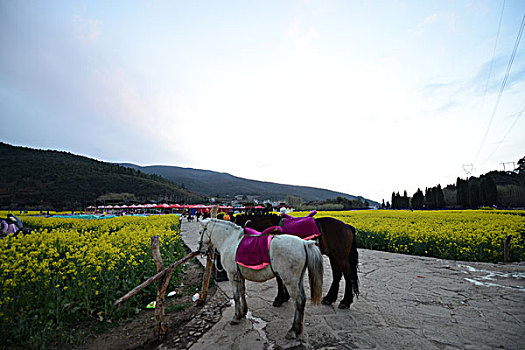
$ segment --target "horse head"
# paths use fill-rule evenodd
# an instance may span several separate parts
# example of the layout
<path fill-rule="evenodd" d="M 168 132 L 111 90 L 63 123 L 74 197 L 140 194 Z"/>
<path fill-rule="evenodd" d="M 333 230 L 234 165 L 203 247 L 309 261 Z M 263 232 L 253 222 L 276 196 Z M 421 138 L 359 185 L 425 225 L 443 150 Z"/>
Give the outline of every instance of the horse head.
<path fill-rule="evenodd" d="M 201 235 L 199 242 L 199 247 L 198 251 L 202 253 L 206 253 L 207 248 L 208 250 L 211 244 L 211 231 L 208 227 L 211 220 L 211 219 L 207 218 L 200 221 L 199 220 L 199 224 L 202 226 Z"/>

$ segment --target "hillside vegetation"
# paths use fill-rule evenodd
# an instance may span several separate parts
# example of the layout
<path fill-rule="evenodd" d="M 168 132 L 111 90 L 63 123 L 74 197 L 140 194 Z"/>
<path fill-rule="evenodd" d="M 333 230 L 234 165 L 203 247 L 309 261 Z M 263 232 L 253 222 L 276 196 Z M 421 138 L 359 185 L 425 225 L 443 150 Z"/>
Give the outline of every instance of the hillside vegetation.
<path fill-rule="evenodd" d="M 377 202 L 361 197 L 319 188 L 274 183 L 247 179 L 234 176 L 230 174 L 198 169 L 185 168 L 174 166 L 147 166 L 143 167 L 132 164 L 120 164 L 125 166 L 132 167 L 145 173 L 159 175 L 174 182 L 187 189 L 213 197 L 232 197 L 236 195 L 256 196 L 260 200 L 283 200 L 288 196 L 295 196 L 307 202 L 314 201 L 323 201 L 339 197 L 351 200 L 357 200 L 366 201 L 371 204 L 378 204 Z"/>
<path fill-rule="evenodd" d="M 156 175 L 145 174 L 137 170 L 80 156 L 65 152 L 46 150 L 39 150 L 0 143 L 0 208 L 48 210 L 53 209 L 81 209 L 88 205 L 94 205 L 103 201 L 162 201 L 193 203 L 205 201 L 207 197 L 181 188 L 172 182 Z"/>

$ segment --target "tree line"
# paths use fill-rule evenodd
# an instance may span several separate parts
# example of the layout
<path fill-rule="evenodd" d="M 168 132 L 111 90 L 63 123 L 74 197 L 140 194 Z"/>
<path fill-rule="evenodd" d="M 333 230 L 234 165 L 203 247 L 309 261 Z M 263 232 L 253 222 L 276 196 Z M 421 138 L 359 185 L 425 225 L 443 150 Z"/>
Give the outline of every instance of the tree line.
<path fill-rule="evenodd" d="M 323 201 L 312 201 L 304 203 L 302 198 L 297 196 L 288 195 L 286 198 L 285 203 L 293 207 L 297 210 L 343 210 L 364 209 L 368 209 L 370 205 L 368 201 L 357 198 L 354 200 L 340 196 L 332 199 L 328 199 Z"/>
<path fill-rule="evenodd" d="M 525 156 L 517 162 L 517 168 L 513 171 L 493 171 L 478 177 L 471 177 L 466 179 L 462 179 L 458 177 L 455 184 L 449 185 L 444 189 L 439 185 L 433 187 L 425 188 L 424 192 L 419 188 L 412 196 L 408 196 L 406 189 L 401 196 L 399 192 L 393 192 L 391 198 L 391 202 L 385 202 L 383 199 L 382 208 L 399 209 L 436 209 L 455 208 L 459 209 L 500 206 L 501 207 L 525 207 Z"/>
<path fill-rule="evenodd" d="M 425 193 L 419 187 L 412 197 L 409 198 L 405 189 L 403 196 L 398 193 L 392 193 L 392 202 L 385 205 L 383 201 L 383 207 L 394 209 L 439 209 L 445 206 L 444 194 L 440 184 L 437 186 L 425 189 Z"/>

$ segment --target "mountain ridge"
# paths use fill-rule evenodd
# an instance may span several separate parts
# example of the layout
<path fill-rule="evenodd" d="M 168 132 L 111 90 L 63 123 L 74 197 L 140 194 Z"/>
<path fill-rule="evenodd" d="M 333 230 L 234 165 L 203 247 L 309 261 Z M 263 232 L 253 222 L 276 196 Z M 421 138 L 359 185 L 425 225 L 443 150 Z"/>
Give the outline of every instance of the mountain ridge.
<path fill-rule="evenodd" d="M 285 201 L 287 196 L 299 197 L 306 201 L 320 201 L 341 197 L 376 205 L 376 202 L 364 198 L 330 190 L 304 186 L 288 185 L 242 178 L 223 172 L 163 165 L 149 166 L 141 166 L 130 163 L 111 163 L 68 152 L 46 149 L 37 149 L 21 146 L 15 146 L 0 142 L 0 208 L 38 209 L 42 210 L 61 209 L 77 210 L 89 205 L 106 202 L 169 202 L 188 203 L 207 202 L 210 197 L 220 197 L 234 200 L 236 196 L 255 198 L 259 200 Z"/>
<path fill-rule="evenodd" d="M 139 202 L 168 200 L 195 203 L 206 201 L 207 197 L 182 189 L 171 182 L 156 175 L 143 174 L 136 170 L 63 151 L 47 150 L 39 150 L 26 147 L 14 146 L 0 142 L 0 208 L 48 210 L 59 209 L 76 210 L 84 208 L 89 205 L 101 204 L 105 201 L 116 202 L 120 201 Z"/>
<path fill-rule="evenodd" d="M 170 180 L 179 185 L 192 191 L 212 197 L 232 197 L 236 195 L 242 195 L 259 196 L 261 200 L 283 200 L 286 195 L 291 195 L 299 197 L 306 201 L 319 201 L 341 197 L 353 200 L 367 201 L 371 204 L 380 204 L 364 197 L 315 187 L 294 185 L 248 179 L 240 177 L 224 172 L 218 172 L 210 170 L 161 165 L 142 166 L 130 163 L 119 163 L 119 165 L 133 168 L 144 173 L 158 175 Z"/>

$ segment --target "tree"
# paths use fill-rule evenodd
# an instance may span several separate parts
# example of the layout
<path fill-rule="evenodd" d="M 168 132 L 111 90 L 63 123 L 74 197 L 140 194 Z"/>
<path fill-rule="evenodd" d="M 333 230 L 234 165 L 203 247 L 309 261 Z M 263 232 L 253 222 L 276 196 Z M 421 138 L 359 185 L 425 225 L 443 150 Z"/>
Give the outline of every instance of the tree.
<path fill-rule="evenodd" d="M 469 189 L 468 182 L 467 180 L 463 180 L 458 177 L 456 183 L 456 191 L 457 205 L 461 207 L 468 207 L 469 205 Z"/>
<path fill-rule="evenodd" d="M 442 191 L 441 185 L 438 184 L 437 186 L 431 188 L 427 188 L 425 192 L 425 203 L 429 209 L 438 209 L 443 208 L 445 203 L 444 198 L 443 189 Z"/>
<path fill-rule="evenodd" d="M 487 187 L 485 178 L 484 178 L 480 180 L 479 191 L 479 201 L 480 205 L 487 205 L 486 192 L 486 187 Z"/>
<path fill-rule="evenodd" d="M 480 204 L 486 206 L 491 206 L 497 204 L 497 187 L 492 177 L 493 176 L 488 175 L 481 180 L 479 189 L 480 191 L 479 197 L 480 199 Z"/>
<path fill-rule="evenodd" d="M 411 202 L 412 208 L 417 209 L 422 209 L 424 206 L 424 195 L 422 191 L 418 188 L 416 192 L 412 197 Z"/>
<path fill-rule="evenodd" d="M 300 197 L 295 196 L 291 195 L 287 195 L 285 199 L 285 202 L 289 205 L 294 208 L 296 208 L 302 204 L 303 203 L 303 199 Z"/>
<path fill-rule="evenodd" d="M 391 208 L 393 209 L 397 209 L 397 196 L 395 192 L 393 192 L 391 198 Z"/>
<path fill-rule="evenodd" d="M 400 209 L 402 208 L 401 201 L 401 197 L 398 191 L 397 193 L 393 192 L 392 195 L 392 209 Z"/>
<path fill-rule="evenodd" d="M 479 186 L 476 182 L 472 182 L 469 186 L 469 203 L 470 207 L 474 207 L 475 208 L 479 206 L 480 205 Z"/>
<path fill-rule="evenodd" d="M 443 191 L 440 184 L 439 184 L 435 187 L 434 192 L 435 190 L 435 204 L 436 208 L 443 208 L 445 203 Z"/>
<path fill-rule="evenodd" d="M 432 196 L 431 189 L 427 188 L 425 188 L 425 192 L 424 196 L 425 200 L 425 206 L 429 209 L 434 209 L 434 202 L 432 198 Z"/>
<path fill-rule="evenodd" d="M 525 157 L 524 157 L 517 161 L 518 166 L 516 170 L 517 170 L 519 174 L 521 174 L 525 173 Z"/>
<path fill-rule="evenodd" d="M 407 194 L 407 193 L 406 189 L 402 198 L 402 208 L 405 209 L 409 209 L 410 205 L 410 199 Z"/>

